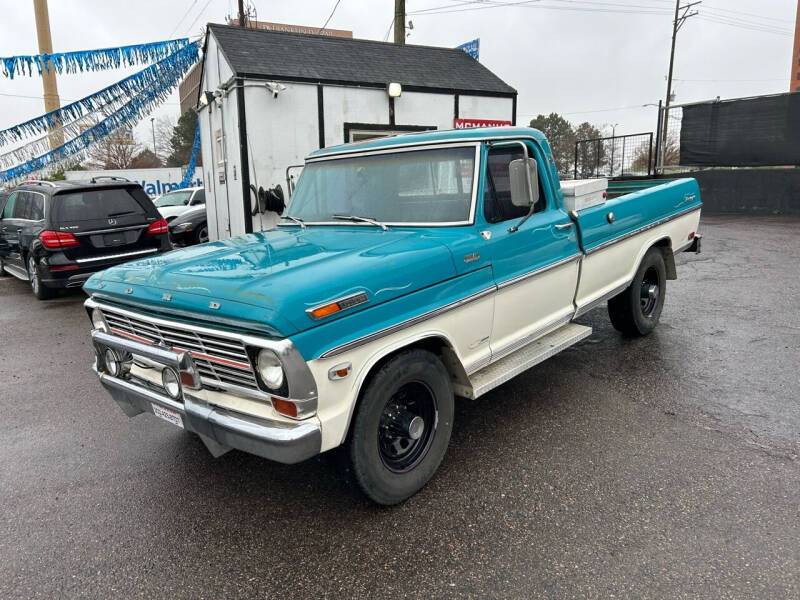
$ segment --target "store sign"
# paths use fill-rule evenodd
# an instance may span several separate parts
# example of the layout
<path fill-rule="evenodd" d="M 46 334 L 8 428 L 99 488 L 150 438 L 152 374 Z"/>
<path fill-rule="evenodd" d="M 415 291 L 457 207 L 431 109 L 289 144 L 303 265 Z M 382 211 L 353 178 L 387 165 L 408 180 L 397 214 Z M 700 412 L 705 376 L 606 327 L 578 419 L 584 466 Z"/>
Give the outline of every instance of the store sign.
<path fill-rule="evenodd" d="M 454 129 L 465 129 L 483 127 L 495 127 L 512 125 L 512 121 L 508 120 L 482 119 L 468 118 L 454 118 Z"/>
<path fill-rule="evenodd" d="M 461 50 L 473 58 L 477 60 L 479 59 L 480 43 L 480 39 L 478 38 L 465 43 L 458 46 L 456 48 Z"/>

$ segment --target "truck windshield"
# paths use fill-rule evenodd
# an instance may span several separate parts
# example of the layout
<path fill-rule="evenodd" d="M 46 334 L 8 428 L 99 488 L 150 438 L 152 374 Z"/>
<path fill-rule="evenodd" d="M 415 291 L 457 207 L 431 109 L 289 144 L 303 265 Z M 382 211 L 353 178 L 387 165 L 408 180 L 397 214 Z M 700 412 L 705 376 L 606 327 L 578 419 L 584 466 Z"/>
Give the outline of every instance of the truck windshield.
<path fill-rule="evenodd" d="M 462 223 L 470 220 L 475 159 L 475 147 L 457 147 L 444 149 L 418 150 L 329 160 L 309 163 L 304 169 L 293 195 L 286 215 L 307 224 L 331 223 L 342 224 L 341 216 L 367 217 L 388 225 Z"/>

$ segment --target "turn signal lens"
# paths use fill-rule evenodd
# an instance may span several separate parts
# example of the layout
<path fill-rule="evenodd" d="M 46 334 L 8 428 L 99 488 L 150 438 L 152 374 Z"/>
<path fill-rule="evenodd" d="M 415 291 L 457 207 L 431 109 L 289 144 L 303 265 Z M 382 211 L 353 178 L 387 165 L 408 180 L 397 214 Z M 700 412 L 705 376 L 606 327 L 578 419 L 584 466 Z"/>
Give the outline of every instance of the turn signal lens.
<path fill-rule="evenodd" d="M 159 235 L 168 233 L 168 224 L 166 219 L 162 218 L 158 220 L 151 223 L 148 227 L 146 233 L 147 236 Z"/>
<path fill-rule="evenodd" d="M 338 303 L 332 303 L 327 305 L 316 308 L 311 311 L 311 315 L 316 319 L 320 319 L 340 311 L 341 309 Z"/>
<path fill-rule="evenodd" d="M 297 418 L 298 415 L 297 406 L 293 403 L 289 401 L 275 397 L 272 397 L 272 403 L 275 410 L 279 413 L 292 418 Z"/>
<path fill-rule="evenodd" d="M 43 246 L 48 249 L 56 249 L 74 247 L 79 245 L 79 241 L 72 233 L 56 231 L 46 230 L 39 233 L 39 238 Z"/>

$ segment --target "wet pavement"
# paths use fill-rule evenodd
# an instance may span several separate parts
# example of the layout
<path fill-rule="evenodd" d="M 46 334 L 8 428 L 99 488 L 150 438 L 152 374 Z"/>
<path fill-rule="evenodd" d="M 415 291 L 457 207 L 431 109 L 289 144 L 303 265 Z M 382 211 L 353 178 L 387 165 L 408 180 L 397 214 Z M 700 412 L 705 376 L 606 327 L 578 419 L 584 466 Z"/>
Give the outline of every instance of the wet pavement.
<path fill-rule="evenodd" d="M 800 596 L 800 296 L 800 220 L 733 216 L 703 219 L 704 253 L 679 257 L 679 281 L 670 282 L 661 325 L 648 339 L 624 340 L 613 329 L 603 308 L 581 320 L 595 328 L 594 336 L 476 401 L 458 403 L 452 445 L 438 475 L 422 492 L 397 508 L 378 508 L 363 499 L 334 452 L 295 466 L 278 465 L 237 451 L 214 460 L 198 440 L 149 415 L 128 420 L 102 390 L 89 369 L 88 321 L 78 292 L 44 303 L 34 299 L 23 282 L 0 277 L 0 598 L 109 597 L 457 597 L 496 598 L 631 597 L 796 598 Z"/>

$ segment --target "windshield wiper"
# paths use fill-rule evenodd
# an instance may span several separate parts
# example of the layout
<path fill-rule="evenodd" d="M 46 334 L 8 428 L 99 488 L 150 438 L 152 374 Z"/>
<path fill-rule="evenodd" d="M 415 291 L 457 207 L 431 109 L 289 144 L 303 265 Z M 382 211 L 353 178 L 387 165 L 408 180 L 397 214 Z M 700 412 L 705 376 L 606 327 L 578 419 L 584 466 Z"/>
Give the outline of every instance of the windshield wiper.
<path fill-rule="evenodd" d="M 306 226 L 303 220 L 292 216 L 284 215 L 280 218 L 289 220 L 298 225 L 302 228 L 300 229 L 304 229 L 307 227 Z"/>
<path fill-rule="evenodd" d="M 137 211 L 122 211 L 124 212 L 110 213 L 106 216 L 110 218 L 133 214 Z"/>
<path fill-rule="evenodd" d="M 376 220 L 371 218 L 353 215 L 336 215 L 332 215 L 332 219 L 354 222 L 362 222 L 371 224 L 380 227 L 383 231 L 387 231 L 388 227 L 384 224 Z"/>

